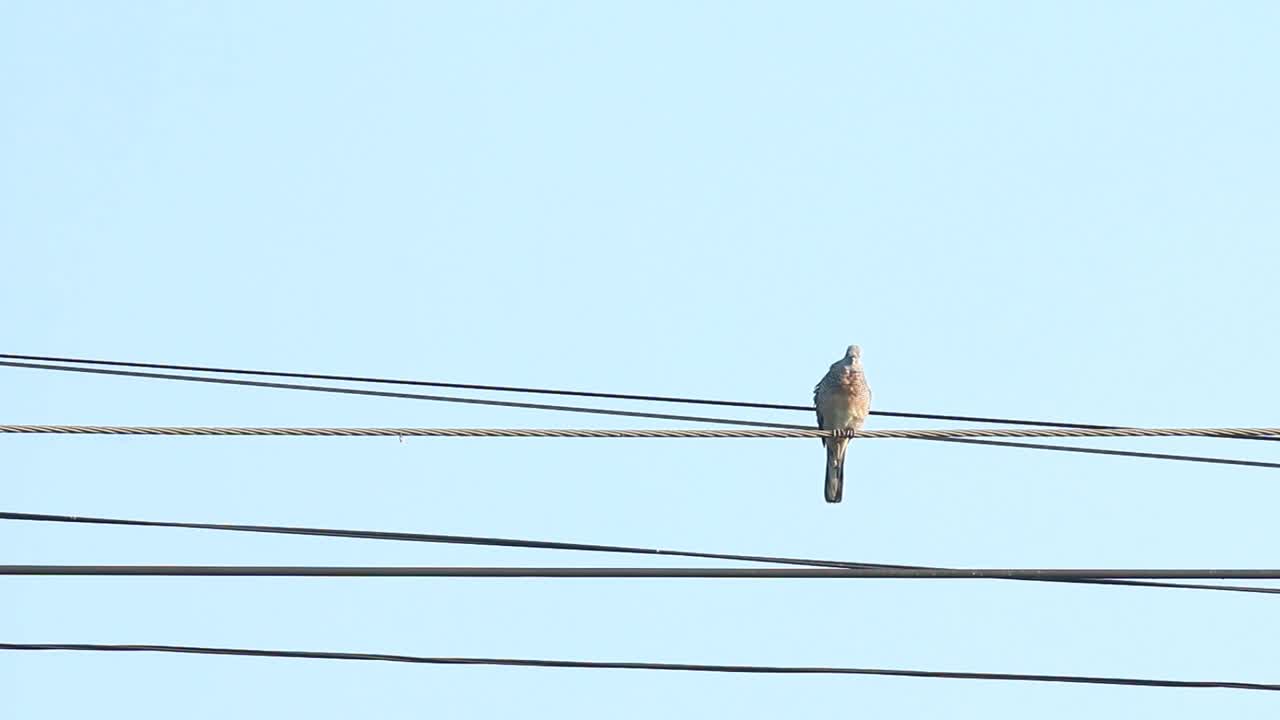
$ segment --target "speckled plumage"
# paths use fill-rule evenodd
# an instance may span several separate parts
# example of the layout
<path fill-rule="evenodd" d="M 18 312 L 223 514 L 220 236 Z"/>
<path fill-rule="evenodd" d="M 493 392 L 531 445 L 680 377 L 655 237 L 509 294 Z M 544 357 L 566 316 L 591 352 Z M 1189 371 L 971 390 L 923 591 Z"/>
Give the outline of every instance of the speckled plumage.
<path fill-rule="evenodd" d="M 842 359 L 834 364 L 814 388 L 814 400 L 817 411 L 818 426 L 822 429 L 852 429 L 856 432 L 861 428 L 870 411 L 871 392 L 866 380 L 860 358 L 860 348 L 856 345 L 850 345 Z M 849 439 L 823 439 L 827 455 L 827 461 L 824 492 L 827 502 L 836 503 L 842 501 L 844 460 Z"/>

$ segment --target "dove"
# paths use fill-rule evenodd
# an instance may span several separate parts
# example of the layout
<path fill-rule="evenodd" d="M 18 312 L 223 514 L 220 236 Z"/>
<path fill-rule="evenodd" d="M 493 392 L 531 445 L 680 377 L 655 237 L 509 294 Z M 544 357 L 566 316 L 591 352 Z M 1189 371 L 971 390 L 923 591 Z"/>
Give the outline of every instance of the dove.
<path fill-rule="evenodd" d="M 867 383 L 861 362 L 859 345 L 850 345 L 842 359 L 833 364 L 814 389 L 814 400 L 819 428 L 826 430 L 859 430 L 870 412 L 871 391 Z M 841 503 L 844 481 L 844 464 L 849 438 L 823 438 L 823 443 L 826 449 L 825 498 L 828 503 Z"/>

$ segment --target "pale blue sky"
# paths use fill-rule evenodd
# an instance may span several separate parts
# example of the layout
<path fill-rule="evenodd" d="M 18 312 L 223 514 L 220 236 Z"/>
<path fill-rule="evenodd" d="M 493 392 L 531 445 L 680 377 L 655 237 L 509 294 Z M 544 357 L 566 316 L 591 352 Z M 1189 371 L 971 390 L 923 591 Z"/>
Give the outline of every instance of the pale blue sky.
<path fill-rule="evenodd" d="M 1279 12 L 1272 3 L 172 3 L 6 2 L 0 12 L 0 221 L 4 351 L 797 402 L 851 341 L 861 343 L 878 409 L 1158 425 L 1275 425 L 1276 314 Z M 508 536 L 903 563 L 982 566 L 1276 566 L 1276 471 L 894 441 L 855 442 L 843 505 L 822 502 L 822 449 L 813 441 L 216 439 L 2 437 L 5 510 L 161 519 L 311 525 Z M 11 641 L 161 643 L 460 655 L 863 666 L 1276 681 L 1277 600 L 1265 596 L 997 582 L 11 578 L 0 580 L 0 638 Z M 207 657 L 0 653 L 0 701 L 8 717 L 213 717 L 278 714 L 318 717 L 773 717 L 864 711 L 880 716 L 1076 718 L 1091 715 L 1274 717 L 1276 698 L 1260 693 L 845 677 L 739 677 L 596 671 L 429 667 Z M 641 427 L 636 421 L 0 369 L 6 423 Z M 0 523 L 0 557 L 7 563 L 407 564 L 628 564 L 625 558 L 314 539 Z M 1268 443 L 1173 439 L 1108 445 L 1280 460 Z"/>

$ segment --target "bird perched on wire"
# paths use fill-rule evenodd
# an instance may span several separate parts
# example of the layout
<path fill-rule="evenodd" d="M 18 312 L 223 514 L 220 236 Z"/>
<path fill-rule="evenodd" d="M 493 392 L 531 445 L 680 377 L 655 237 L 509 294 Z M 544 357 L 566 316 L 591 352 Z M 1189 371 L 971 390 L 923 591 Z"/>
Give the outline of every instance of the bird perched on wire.
<path fill-rule="evenodd" d="M 866 380 L 861 362 L 859 345 L 850 345 L 842 359 L 833 364 L 813 390 L 819 428 L 826 430 L 850 429 L 856 432 L 863 424 L 870 411 L 871 392 Z M 830 503 L 838 503 L 842 499 L 845 454 L 849 442 L 848 438 L 823 438 L 827 459 L 825 475 L 825 500 Z"/>

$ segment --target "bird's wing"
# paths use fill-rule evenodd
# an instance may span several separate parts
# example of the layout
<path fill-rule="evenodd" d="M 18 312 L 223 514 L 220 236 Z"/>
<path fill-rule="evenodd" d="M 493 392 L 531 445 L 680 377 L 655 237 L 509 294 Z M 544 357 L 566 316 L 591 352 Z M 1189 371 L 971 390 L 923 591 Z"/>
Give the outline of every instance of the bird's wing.
<path fill-rule="evenodd" d="M 822 414 L 820 396 L 822 386 L 822 382 L 820 382 L 815 386 L 814 393 L 814 402 L 818 425 L 820 429 L 825 428 L 825 420 Z M 821 439 L 824 446 L 826 445 L 826 439 Z"/>

